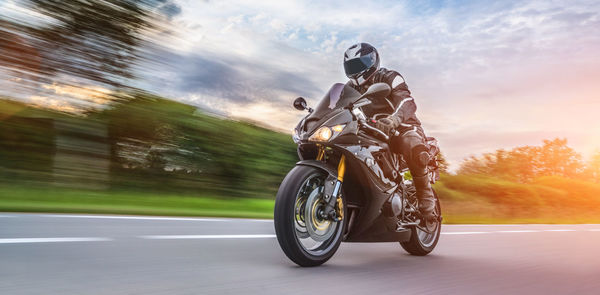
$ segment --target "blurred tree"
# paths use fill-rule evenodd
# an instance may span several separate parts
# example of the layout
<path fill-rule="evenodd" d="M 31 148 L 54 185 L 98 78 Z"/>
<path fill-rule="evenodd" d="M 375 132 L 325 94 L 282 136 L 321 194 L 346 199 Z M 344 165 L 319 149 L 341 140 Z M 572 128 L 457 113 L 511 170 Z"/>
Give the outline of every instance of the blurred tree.
<path fill-rule="evenodd" d="M 600 183 L 600 151 L 597 151 L 592 157 L 588 163 L 587 163 L 585 171 L 586 176 L 593 181 L 598 182 Z"/>
<path fill-rule="evenodd" d="M 0 124 L 0 175 L 2 180 L 12 180 L 16 179 L 33 180 L 46 180 L 51 178 L 53 163 L 53 157 L 56 151 L 54 144 L 56 133 L 54 129 L 54 120 L 49 118 L 35 118 L 24 116 L 12 116 L 2 120 Z M 4 106 L 0 103 L 0 107 Z"/>
<path fill-rule="evenodd" d="M 436 156 L 436 160 L 439 168 L 439 172 L 442 173 L 447 174 L 449 165 L 446 159 L 446 158 L 442 152 L 441 152 Z"/>
<path fill-rule="evenodd" d="M 178 12 L 176 5 L 167 0 L 97 0 L 93 1 L 81 0 L 60 1 L 56 0 L 25 0 L 22 5 L 47 18 L 39 18 L 33 22 L 19 22 L 8 19 L 0 21 L 0 48 L 2 55 L 0 66 L 10 69 L 28 72 L 45 83 L 58 76 L 77 78 L 112 86 L 125 86 L 128 79 L 135 77 L 132 69 L 145 55 L 141 47 L 150 43 L 146 36 L 151 32 L 162 31 L 169 16 Z"/>
<path fill-rule="evenodd" d="M 557 138 L 553 140 L 543 140 L 544 144 L 541 148 L 539 156 L 540 167 L 540 175 L 547 176 L 553 175 L 567 177 L 574 177 L 581 173 L 583 166 L 581 162 L 581 156 L 571 148 L 567 146 L 567 140 Z"/>
<path fill-rule="evenodd" d="M 583 167 L 581 160 L 581 156 L 571 148 L 567 146 L 567 139 L 558 139 L 551 140 L 544 140 L 544 144 L 540 147 L 532 146 L 525 146 L 514 148 L 508 151 L 500 149 L 493 153 L 487 153 L 480 157 L 471 157 L 463 161 L 458 171 L 458 174 L 477 174 L 498 177 L 519 182 L 528 182 L 540 176 L 550 176 L 577 177 L 582 173 Z"/>
<path fill-rule="evenodd" d="M 512 178 L 512 174 L 514 171 L 513 162 L 511 158 L 509 153 L 503 149 L 498 149 L 495 153 L 491 158 L 493 158 L 491 167 L 490 167 L 492 175 L 502 176 L 506 178 Z"/>
<path fill-rule="evenodd" d="M 39 51 L 30 44 L 28 44 L 27 39 L 23 37 L 18 33 L 22 26 L 6 20 L 0 19 L 0 67 L 9 70 L 13 79 L 18 79 L 22 80 L 22 84 L 29 84 L 32 80 L 36 80 L 37 75 L 40 73 L 40 67 L 41 59 Z"/>
<path fill-rule="evenodd" d="M 179 126 L 184 125 L 180 123 L 195 112 L 194 107 L 171 101 L 147 93 L 136 91 L 129 94 L 120 96 L 118 102 L 108 109 L 97 115 L 101 119 L 106 120 L 108 125 L 109 139 L 111 146 L 111 162 L 114 168 L 136 168 L 151 167 L 156 169 L 162 165 L 163 169 L 166 163 L 158 165 L 149 163 L 159 159 L 166 159 L 168 154 L 178 147 Z M 154 154 L 149 156 L 150 151 Z"/>
<path fill-rule="evenodd" d="M 493 173 L 492 169 L 495 164 L 495 155 L 490 153 L 484 153 L 481 157 L 471 156 L 463 160 L 457 172 L 459 174 L 471 174 L 492 175 Z"/>
<path fill-rule="evenodd" d="M 533 146 L 523 146 L 512 149 L 508 154 L 511 162 L 510 169 L 503 174 L 508 175 L 514 175 L 514 181 L 525 182 L 533 180 L 539 174 L 540 166 L 540 148 Z"/>
<path fill-rule="evenodd" d="M 296 157 L 294 144 L 289 136 L 244 123 L 220 119 L 202 114 L 194 107 L 165 99 L 142 92 L 132 92 L 121 99 L 110 108 L 98 114 L 91 115 L 107 122 L 111 152 L 111 165 L 113 185 L 122 186 L 132 186 L 157 189 L 187 189 L 197 191 L 203 190 L 222 195 L 269 195 L 275 191 L 286 172 L 292 167 Z"/>
<path fill-rule="evenodd" d="M 60 1 L 56 0 L 28 0 L 30 7 L 37 12 L 50 17 L 53 21 L 47 25 L 39 28 L 29 26 L 28 31 L 35 48 L 41 51 L 42 59 L 42 71 L 46 74 L 54 75 L 61 73 L 111 85 L 122 85 L 125 78 L 132 78 L 133 74 L 130 69 L 136 60 L 140 58 L 140 52 L 135 50 L 143 43 L 142 33 L 146 30 L 153 30 L 156 25 L 157 15 L 150 10 L 149 1 L 118 0 L 90 1 L 80 0 Z"/>
<path fill-rule="evenodd" d="M 145 158 L 147 163 L 147 169 L 148 167 L 151 171 L 158 172 L 163 172 L 166 166 L 167 162 L 161 152 L 155 149 L 154 150 L 150 150 L 147 154 Z"/>

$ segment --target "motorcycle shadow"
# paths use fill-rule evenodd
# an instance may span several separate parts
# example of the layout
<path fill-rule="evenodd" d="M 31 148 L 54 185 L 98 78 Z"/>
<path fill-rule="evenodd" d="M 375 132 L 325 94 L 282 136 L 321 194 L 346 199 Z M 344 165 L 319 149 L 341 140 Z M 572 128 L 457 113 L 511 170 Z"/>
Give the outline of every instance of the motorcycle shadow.
<path fill-rule="evenodd" d="M 391 246 L 384 244 L 369 244 L 372 245 L 371 249 L 360 250 L 350 249 L 344 249 L 340 248 L 339 252 L 329 261 L 320 267 L 331 269 L 335 269 L 340 271 L 349 270 L 366 269 L 375 268 L 379 270 L 388 268 L 403 269 L 413 269 L 417 267 L 428 267 L 432 265 L 455 265 L 458 263 L 464 263 L 469 258 L 448 256 L 441 254 L 432 253 L 426 256 L 414 256 L 407 253 L 396 244 L 392 245 L 398 248 L 394 249 L 397 253 L 389 251 L 378 251 L 379 246 Z"/>

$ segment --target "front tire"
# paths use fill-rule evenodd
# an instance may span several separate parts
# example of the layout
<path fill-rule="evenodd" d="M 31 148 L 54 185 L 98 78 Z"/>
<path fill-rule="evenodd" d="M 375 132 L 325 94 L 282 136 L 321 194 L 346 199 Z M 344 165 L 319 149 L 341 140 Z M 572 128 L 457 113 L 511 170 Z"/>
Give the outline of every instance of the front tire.
<path fill-rule="evenodd" d="M 341 243 L 344 221 L 308 220 L 303 216 L 309 216 L 311 212 L 302 211 L 302 209 L 319 207 L 318 195 L 322 190 L 327 174 L 323 171 L 317 168 L 309 166 L 296 166 L 287 175 L 279 188 L 276 199 L 274 211 L 274 223 L 277 239 L 283 251 L 290 260 L 303 267 L 317 266 L 323 264 L 333 256 Z M 314 236 L 315 229 L 308 231 L 306 226 L 311 226 L 312 223 L 322 236 Z M 307 205 L 306 202 L 311 202 L 315 205 Z M 341 210 L 345 210 L 345 201 L 344 206 Z"/>

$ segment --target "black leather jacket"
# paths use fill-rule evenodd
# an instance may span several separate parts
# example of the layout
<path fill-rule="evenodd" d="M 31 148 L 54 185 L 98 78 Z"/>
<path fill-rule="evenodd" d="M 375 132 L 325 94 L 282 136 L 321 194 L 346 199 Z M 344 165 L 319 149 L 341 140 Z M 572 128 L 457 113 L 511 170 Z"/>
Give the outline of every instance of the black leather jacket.
<path fill-rule="evenodd" d="M 367 116 L 371 117 L 377 114 L 392 114 L 398 117 L 403 124 L 403 127 L 410 127 L 405 125 L 420 126 L 421 124 L 415 113 L 417 109 L 417 107 L 404 79 L 398 72 L 392 70 L 388 70 L 384 68 L 380 68 L 374 75 L 369 82 L 357 87 L 350 82 L 346 83 L 361 93 L 364 93 L 371 84 L 382 82 L 387 83 L 392 88 L 392 92 L 389 97 L 382 101 L 373 103 L 363 107 L 363 110 Z M 378 115 L 378 119 L 384 117 Z"/>

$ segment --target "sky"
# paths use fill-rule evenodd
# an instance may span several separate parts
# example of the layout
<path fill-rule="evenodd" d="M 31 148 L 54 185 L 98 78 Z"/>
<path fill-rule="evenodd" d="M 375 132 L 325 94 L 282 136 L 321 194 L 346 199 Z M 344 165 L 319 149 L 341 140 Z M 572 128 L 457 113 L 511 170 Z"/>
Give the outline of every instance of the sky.
<path fill-rule="evenodd" d="M 347 81 L 342 67 L 343 51 L 356 42 L 368 42 L 379 50 L 383 67 L 396 70 L 404 76 L 418 106 L 417 113 L 427 134 L 438 138 L 442 149 L 454 169 L 468 156 L 524 145 L 540 145 L 543 139 L 567 138 L 571 146 L 587 157 L 600 148 L 600 1 L 349 1 L 309 1 L 175 0 L 169 15 L 176 34 L 163 41 L 165 47 L 159 54 L 161 62 L 141 74 L 140 85 L 165 96 L 229 117 L 258 121 L 275 129 L 289 132 L 304 114 L 292 108 L 292 100 L 300 95 L 308 99 L 309 105 L 315 105 L 333 83 Z"/>

